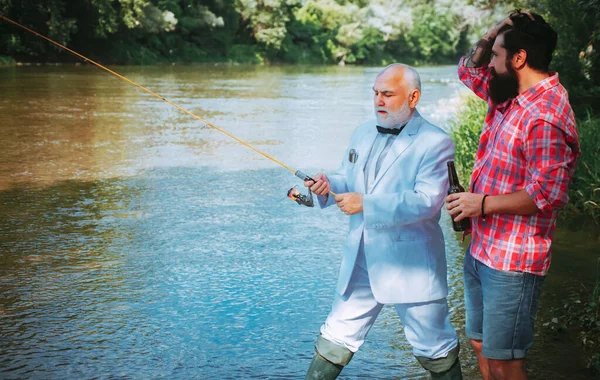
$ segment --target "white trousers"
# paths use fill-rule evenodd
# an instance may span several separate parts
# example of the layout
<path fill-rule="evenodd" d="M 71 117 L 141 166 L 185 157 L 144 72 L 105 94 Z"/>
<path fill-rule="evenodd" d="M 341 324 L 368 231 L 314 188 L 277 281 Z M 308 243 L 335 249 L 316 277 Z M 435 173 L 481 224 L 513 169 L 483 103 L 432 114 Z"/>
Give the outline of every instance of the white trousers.
<path fill-rule="evenodd" d="M 359 349 L 384 305 L 375 300 L 370 285 L 364 251 L 361 245 L 349 287 L 344 297 L 336 293 L 330 313 L 320 331 L 322 336 L 329 341 L 355 352 Z M 403 325 L 406 338 L 413 348 L 413 355 L 434 359 L 447 356 L 448 352 L 457 346 L 458 342 L 456 333 L 450 322 L 447 300 L 444 298 L 439 300 L 421 303 L 393 304 Z"/>

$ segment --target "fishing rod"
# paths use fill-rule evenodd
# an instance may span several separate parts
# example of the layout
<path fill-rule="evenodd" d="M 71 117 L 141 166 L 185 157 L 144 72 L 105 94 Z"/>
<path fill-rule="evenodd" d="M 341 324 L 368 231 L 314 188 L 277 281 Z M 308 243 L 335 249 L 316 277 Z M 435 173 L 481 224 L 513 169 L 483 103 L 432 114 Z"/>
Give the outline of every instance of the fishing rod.
<path fill-rule="evenodd" d="M 242 140 L 228 132 L 216 126 L 197 115 L 160 95 L 104 66 L 63 45 L 39 33 L 0 14 L 0 18 L 37 36 L 55 45 L 84 60 L 128 83 L 133 85 L 161 100 L 173 106 L 203 123 L 208 126 L 222 133 L 279 165 L 291 172 L 297 177 L 304 181 L 312 181 L 316 183 L 317 181 L 299 170 L 295 170 L 280 161 L 256 148 L 250 144 Z M 314 204 L 311 191 L 309 190 L 308 195 L 303 195 L 294 187 L 288 190 L 287 196 L 299 204 L 312 208 Z M 335 192 L 329 191 L 335 197 Z"/>

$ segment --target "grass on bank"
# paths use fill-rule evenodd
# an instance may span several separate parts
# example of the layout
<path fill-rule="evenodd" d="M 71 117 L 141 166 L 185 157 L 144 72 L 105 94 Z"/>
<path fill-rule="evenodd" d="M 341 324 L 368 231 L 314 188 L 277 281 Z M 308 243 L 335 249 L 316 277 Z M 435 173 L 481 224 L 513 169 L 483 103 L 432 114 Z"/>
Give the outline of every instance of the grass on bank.
<path fill-rule="evenodd" d="M 5 66 L 12 66 L 16 65 L 16 61 L 10 57 L 0 55 L 0 67 Z"/>
<path fill-rule="evenodd" d="M 560 214 L 562 223 L 582 216 L 590 218 L 600 225 L 600 152 L 600 116 L 595 116 L 588 112 L 583 115 L 577 115 L 577 127 L 580 139 L 581 156 L 569 190 L 569 203 Z M 588 368 L 600 375 L 600 260 L 598 266 L 598 275 L 595 287 L 581 297 L 565 300 L 564 304 L 551 310 L 553 317 L 551 322 L 542 324 L 543 328 L 553 331 L 573 328 L 579 331 L 579 339 L 587 354 L 586 361 Z M 473 95 L 468 95 L 463 101 L 452 124 L 451 134 L 454 140 L 456 149 L 455 159 L 461 182 L 466 189 L 468 186 L 481 131 L 487 110 L 487 104 Z"/>

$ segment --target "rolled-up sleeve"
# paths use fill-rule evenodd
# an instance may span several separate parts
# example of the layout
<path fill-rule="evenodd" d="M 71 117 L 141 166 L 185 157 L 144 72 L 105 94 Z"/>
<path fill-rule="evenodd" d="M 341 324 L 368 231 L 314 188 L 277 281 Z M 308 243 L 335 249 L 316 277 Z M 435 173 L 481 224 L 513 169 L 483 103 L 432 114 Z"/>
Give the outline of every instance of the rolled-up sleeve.
<path fill-rule="evenodd" d="M 533 122 L 525 135 L 524 148 L 524 153 L 527 163 L 527 167 L 530 177 L 525 189 L 535 203 L 539 210 L 544 211 L 563 208 L 568 203 L 568 186 L 573 175 L 577 153 L 568 142 L 564 131 L 547 120 L 542 118 Z"/>
<path fill-rule="evenodd" d="M 458 69 L 458 76 L 461 82 L 476 95 L 487 102 L 489 98 L 488 93 L 490 74 L 487 64 L 480 67 L 470 68 L 466 66 L 466 56 L 463 56 L 459 62 Z"/>

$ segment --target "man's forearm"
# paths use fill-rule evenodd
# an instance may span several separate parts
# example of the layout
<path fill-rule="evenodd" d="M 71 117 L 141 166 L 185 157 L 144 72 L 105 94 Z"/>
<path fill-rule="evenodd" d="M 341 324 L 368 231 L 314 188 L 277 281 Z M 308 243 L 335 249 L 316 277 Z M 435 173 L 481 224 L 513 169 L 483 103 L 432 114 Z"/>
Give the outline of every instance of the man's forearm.
<path fill-rule="evenodd" d="M 499 22 L 488 30 L 486 34 L 482 38 L 471 50 L 467 55 L 467 58 L 465 62 L 466 67 L 472 68 L 475 67 L 480 67 L 489 63 L 490 62 L 492 49 L 494 42 L 499 32 L 507 25 L 513 25 L 513 21 L 511 19 L 512 15 Z M 528 15 L 533 21 L 533 16 L 527 12 L 521 12 Z"/>
<path fill-rule="evenodd" d="M 494 43 L 494 39 L 484 37 L 474 46 L 471 49 L 467 54 L 465 62 L 466 67 L 472 68 L 484 66 L 490 62 L 493 43 Z"/>
<path fill-rule="evenodd" d="M 486 215 L 491 214 L 503 214 L 526 215 L 534 215 L 540 211 L 533 200 L 525 190 L 520 190 L 514 193 L 494 196 L 489 196 L 485 198 L 483 211 Z"/>

